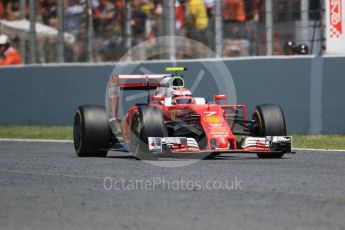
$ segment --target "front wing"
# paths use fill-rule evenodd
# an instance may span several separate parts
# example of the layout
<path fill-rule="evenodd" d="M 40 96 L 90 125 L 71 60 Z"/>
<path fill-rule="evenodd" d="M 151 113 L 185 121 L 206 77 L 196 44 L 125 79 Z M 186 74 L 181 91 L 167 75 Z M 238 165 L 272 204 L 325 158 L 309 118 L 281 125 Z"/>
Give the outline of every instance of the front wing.
<path fill-rule="evenodd" d="M 192 138 L 180 137 L 148 137 L 149 151 L 153 154 L 161 155 L 165 156 L 172 155 L 176 157 L 178 155 L 202 154 L 206 154 L 217 155 L 227 153 L 240 153 L 255 154 L 263 152 L 268 154 L 273 153 L 292 153 L 292 138 L 289 136 L 269 136 L 265 137 L 247 137 L 243 142 L 241 148 L 233 149 L 212 149 L 200 150 L 197 145 L 196 141 Z"/>

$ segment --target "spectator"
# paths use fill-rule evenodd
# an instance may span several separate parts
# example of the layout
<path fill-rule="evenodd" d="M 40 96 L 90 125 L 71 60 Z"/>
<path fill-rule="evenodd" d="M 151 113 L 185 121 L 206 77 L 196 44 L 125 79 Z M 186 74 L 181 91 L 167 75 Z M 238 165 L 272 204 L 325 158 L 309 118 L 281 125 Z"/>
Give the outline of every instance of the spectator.
<path fill-rule="evenodd" d="M 22 60 L 18 51 L 11 46 L 10 43 L 9 37 L 6 35 L 0 35 L 0 66 L 7 65 L 20 65 L 22 64 Z"/>
<path fill-rule="evenodd" d="M 246 16 L 245 31 L 246 29 L 247 38 L 250 42 L 249 47 L 249 54 L 252 55 L 259 55 L 260 32 L 259 25 L 260 22 L 262 18 L 263 12 L 263 0 L 247 0 L 249 1 L 245 1 L 245 8 Z"/>
<path fill-rule="evenodd" d="M 262 9 L 263 4 L 263 0 L 245 0 L 245 11 L 246 21 L 250 21 L 252 20 L 257 22 L 261 20 L 263 12 L 263 7 Z"/>
<path fill-rule="evenodd" d="M 308 55 L 309 53 L 309 48 L 307 44 L 301 43 L 303 44 L 300 44 L 296 47 L 295 52 L 297 55 Z"/>
<path fill-rule="evenodd" d="M 176 0 L 175 5 L 176 23 L 176 31 L 175 35 L 177 36 L 184 37 L 186 36 L 185 23 L 185 4 L 184 0 Z M 176 44 L 176 58 L 179 59 L 183 59 L 185 49 L 184 45 L 184 41 L 182 44 Z"/>
<path fill-rule="evenodd" d="M 100 0 L 100 5 L 98 6 L 97 15 L 94 16 L 95 28 L 100 32 L 109 32 L 111 29 L 115 14 L 115 8 L 113 3 L 109 0 Z"/>
<path fill-rule="evenodd" d="M 64 18 L 64 29 L 65 31 L 76 35 L 82 32 L 83 20 L 83 13 L 85 12 L 85 8 L 84 5 L 80 4 L 80 0 L 65 0 L 65 3 L 68 2 L 65 5 Z"/>
<path fill-rule="evenodd" d="M 209 44 L 208 43 L 207 36 L 208 18 L 205 4 L 203 0 L 187 0 L 187 12 L 188 20 L 187 37 L 188 37 L 193 40 L 197 41 L 205 45 Z M 204 57 L 205 53 L 204 46 L 200 44 L 198 44 L 196 48 L 197 54 L 192 56 L 194 56 L 200 58 Z M 189 43 L 189 49 L 191 48 Z"/>
<path fill-rule="evenodd" d="M 97 41 L 97 45 L 98 51 L 101 56 L 98 55 L 96 59 L 99 61 L 105 61 L 109 60 L 114 59 L 114 54 L 116 57 L 116 49 L 118 45 L 122 42 L 118 40 L 116 35 L 119 29 L 119 28 L 116 24 L 116 9 L 113 3 L 115 1 L 105 0 L 100 0 L 98 7 L 94 11 L 95 14 L 94 19 L 94 25 L 96 32 Z"/>
<path fill-rule="evenodd" d="M 244 22 L 246 18 L 245 8 L 244 1 L 242 0 L 224 0 L 224 4 L 223 13 L 224 21 L 229 22 L 227 21 L 234 22 Z"/>
<path fill-rule="evenodd" d="M 226 38 L 235 39 L 242 39 L 247 37 L 244 29 L 243 24 L 246 19 L 246 16 L 244 0 L 224 0 L 223 16 L 224 20 L 224 34 Z"/>
<path fill-rule="evenodd" d="M 223 12 L 224 32 L 224 46 L 223 55 L 232 57 L 237 56 L 244 56 L 248 54 L 249 46 L 248 36 L 244 26 L 244 23 L 246 19 L 246 15 L 245 6 L 244 0 L 224 0 Z"/>
<path fill-rule="evenodd" d="M 64 31 L 72 34 L 76 36 L 76 40 L 75 44 L 71 47 L 72 46 L 66 46 L 66 61 L 71 62 L 82 62 L 87 60 L 86 52 L 85 37 L 82 36 L 85 32 L 86 23 L 85 22 L 85 4 L 81 4 L 79 0 L 65 0 L 64 21 Z"/>
<path fill-rule="evenodd" d="M 281 33 L 277 32 L 276 32 L 274 33 L 273 34 L 273 55 L 279 55 L 283 54 L 280 52 L 282 51 L 281 46 L 281 42 L 282 38 L 281 37 Z"/>
<path fill-rule="evenodd" d="M 204 32 L 208 25 L 208 19 L 207 14 L 206 7 L 203 0 L 187 0 L 187 4 L 189 20 L 189 25 L 194 29 L 196 29 L 196 32 L 200 34 L 199 35 L 203 33 Z"/>
<path fill-rule="evenodd" d="M 143 3 L 141 0 L 134 0 L 132 6 L 133 7 L 132 14 L 132 19 L 131 21 L 133 37 L 134 41 L 133 42 L 134 44 L 138 44 L 143 41 L 145 40 L 145 32 L 147 15 L 145 13 L 142 9 Z"/>
<path fill-rule="evenodd" d="M 5 18 L 5 14 L 6 10 L 5 12 L 5 6 L 3 0 L 0 0 L 0 19 L 4 19 Z"/>
<path fill-rule="evenodd" d="M 287 55 L 293 55 L 295 52 L 296 45 L 294 41 L 287 41 L 284 45 L 284 54 Z"/>
<path fill-rule="evenodd" d="M 155 7 L 156 9 L 155 2 L 152 0 L 148 0 L 143 4 L 142 9 L 143 11 L 146 15 L 147 16 L 145 22 L 146 23 L 145 30 L 145 35 L 148 40 L 153 38 L 156 28 L 157 24 L 156 23 Z"/>
<path fill-rule="evenodd" d="M 204 0 L 206 8 L 208 18 L 210 19 L 213 18 L 214 14 L 215 2 L 215 0 Z"/>
<path fill-rule="evenodd" d="M 42 0 L 40 3 L 39 11 L 42 17 L 42 23 L 48 26 L 55 27 L 56 29 L 57 25 L 57 1 L 55 0 Z"/>
<path fill-rule="evenodd" d="M 148 0 L 148 4 L 149 6 L 150 12 L 148 15 L 148 20 L 150 20 L 151 27 L 151 31 L 148 31 L 148 35 L 153 37 L 156 36 L 160 36 L 160 35 L 163 30 L 162 24 L 163 10 L 162 1 L 152 0 Z"/>
<path fill-rule="evenodd" d="M 246 47 L 244 45 L 240 40 L 234 40 L 226 39 L 224 42 L 223 56 L 226 57 L 237 57 L 244 56 L 245 54 Z"/>
<path fill-rule="evenodd" d="M 13 21 L 14 20 L 19 20 L 20 18 L 20 11 L 19 0 L 10 0 L 7 2 L 6 9 L 7 20 Z"/>
<path fill-rule="evenodd" d="M 263 12 L 262 10 L 263 0 L 253 0 L 252 6 L 253 16 L 253 20 L 257 22 L 261 20 L 262 16 L 261 16 Z"/>
<path fill-rule="evenodd" d="M 181 5 L 181 1 L 177 0 L 175 3 L 176 20 L 176 29 L 177 33 L 179 33 L 183 27 L 184 25 L 184 8 L 182 3 Z M 181 35 L 183 34 L 178 34 Z"/>
<path fill-rule="evenodd" d="M 99 0 L 93 0 L 91 1 L 93 12 L 94 17 L 95 15 L 98 16 L 99 12 L 98 13 L 98 9 L 100 5 L 100 4 Z"/>

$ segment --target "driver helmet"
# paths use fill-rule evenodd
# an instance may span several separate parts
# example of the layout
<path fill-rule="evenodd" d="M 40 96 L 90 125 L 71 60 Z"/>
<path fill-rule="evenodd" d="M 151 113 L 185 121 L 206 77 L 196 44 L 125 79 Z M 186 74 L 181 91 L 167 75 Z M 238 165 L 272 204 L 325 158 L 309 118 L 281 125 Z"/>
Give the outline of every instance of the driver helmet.
<path fill-rule="evenodd" d="M 175 104 L 191 104 L 193 100 L 193 99 L 191 91 L 185 88 L 179 88 L 181 89 L 174 90 L 172 94 L 172 102 Z"/>

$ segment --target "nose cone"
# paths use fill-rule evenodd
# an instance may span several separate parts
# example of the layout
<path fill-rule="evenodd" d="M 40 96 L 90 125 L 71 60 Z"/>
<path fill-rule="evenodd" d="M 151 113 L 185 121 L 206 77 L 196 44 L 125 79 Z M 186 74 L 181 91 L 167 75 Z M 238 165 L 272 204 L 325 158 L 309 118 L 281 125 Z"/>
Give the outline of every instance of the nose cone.
<path fill-rule="evenodd" d="M 220 148 L 224 149 L 228 149 L 228 139 L 223 137 L 224 138 L 218 138 L 217 141 L 217 147 Z"/>
<path fill-rule="evenodd" d="M 217 149 L 228 149 L 229 145 L 228 147 L 228 139 L 226 138 L 214 138 L 210 139 L 210 147 L 212 150 Z"/>

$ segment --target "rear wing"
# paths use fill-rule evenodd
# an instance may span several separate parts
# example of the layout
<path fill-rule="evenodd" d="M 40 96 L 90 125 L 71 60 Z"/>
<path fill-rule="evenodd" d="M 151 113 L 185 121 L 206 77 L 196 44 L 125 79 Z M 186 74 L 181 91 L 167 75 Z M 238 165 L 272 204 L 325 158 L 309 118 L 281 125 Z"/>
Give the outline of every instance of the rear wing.
<path fill-rule="evenodd" d="M 109 83 L 110 83 L 112 87 L 116 87 L 120 90 L 148 90 L 155 89 L 160 86 L 162 79 L 169 76 L 169 75 L 164 74 L 156 75 L 151 74 L 153 75 L 113 75 Z"/>
<path fill-rule="evenodd" d="M 162 82 L 165 82 L 164 78 L 168 80 L 168 78 L 165 78 L 169 75 L 159 74 L 161 75 L 113 75 L 109 78 L 108 85 L 108 117 L 110 121 L 118 119 L 120 102 L 120 91 L 125 90 L 144 90 L 146 91 L 153 90 L 160 86 Z"/>

